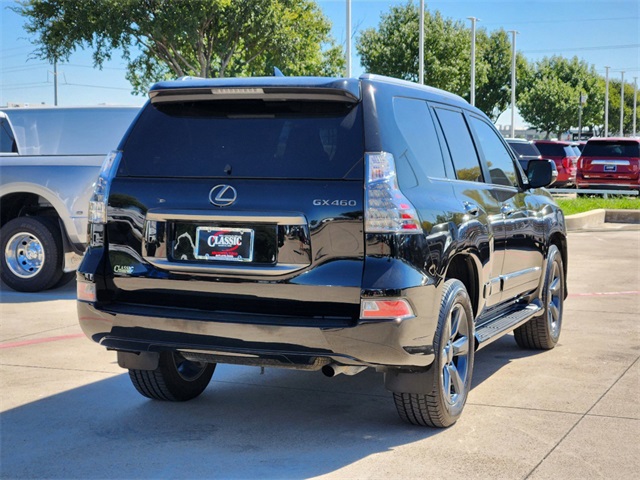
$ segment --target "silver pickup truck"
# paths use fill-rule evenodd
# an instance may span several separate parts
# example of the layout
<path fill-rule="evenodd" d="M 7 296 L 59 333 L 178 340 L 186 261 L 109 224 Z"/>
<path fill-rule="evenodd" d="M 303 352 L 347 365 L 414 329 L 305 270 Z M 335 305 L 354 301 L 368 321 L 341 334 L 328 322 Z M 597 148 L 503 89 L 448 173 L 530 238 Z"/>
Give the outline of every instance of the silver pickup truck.
<path fill-rule="evenodd" d="M 100 107 L 2 108 L 0 114 L 0 276 L 4 284 L 18 291 L 33 292 L 61 286 L 72 279 L 83 254 L 87 238 L 87 209 L 92 189 L 106 154 L 115 148 L 138 112 L 139 107 Z"/>

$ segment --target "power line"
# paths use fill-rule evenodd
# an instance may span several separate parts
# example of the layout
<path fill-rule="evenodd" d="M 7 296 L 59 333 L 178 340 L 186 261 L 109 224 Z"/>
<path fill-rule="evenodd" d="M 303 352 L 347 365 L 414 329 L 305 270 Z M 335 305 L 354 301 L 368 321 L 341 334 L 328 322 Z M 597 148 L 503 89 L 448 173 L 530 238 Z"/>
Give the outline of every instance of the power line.
<path fill-rule="evenodd" d="M 101 68 L 89 65 L 78 64 L 72 63 L 64 63 L 66 64 L 62 64 L 62 66 L 67 66 L 85 68 L 103 70 L 110 70 L 127 71 L 127 69 L 126 68 L 118 67 L 103 67 Z"/>
<path fill-rule="evenodd" d="M 28 66 L 12 67 L 4 69 L 3 69 L 1 73 L 11 73 L 26 70 L 41 68 L 44 66 L 48 66 L 50 64 L 44 63 L 39 63 L 41 64 L 36 64 Z"/>
<path fill-rule="evenodd" d="M 129 88 L 117 87 L 106 86 L 96 85 L 85 84 L 71 83 L 65 83 L 61 85 L 72 86 L 80 87 L 97 88 L 103 89 L 120 90 L 131 91 L 131 89 Z"/>
<path fill-rule="evenodd" d="M 561 51 L 583 51 L 604 50 L 623 49 L 632 48 L 636 48 L 640 47 L 640 44 L 627 44 L 625 45 L 596 46 L 592 47 L 564 47 L 553 49 L 529 50 L 522 51 L 522 53 L 549 53 Z"/>

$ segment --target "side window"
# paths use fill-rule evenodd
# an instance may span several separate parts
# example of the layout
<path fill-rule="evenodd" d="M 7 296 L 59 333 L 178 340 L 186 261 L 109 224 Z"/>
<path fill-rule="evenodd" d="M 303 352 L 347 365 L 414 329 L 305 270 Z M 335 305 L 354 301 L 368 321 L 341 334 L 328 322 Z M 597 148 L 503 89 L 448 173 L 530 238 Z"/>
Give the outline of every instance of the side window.
<path fill-rule="evenodd" d="M 0 119 L 0 153 L 18 153 L 17 145 L 11 131 L 10 127 L 6 121 Z"/>
<path fill-rule="evenodd" d="M 395 121 L 406 142 L 410 162 L 420 168 L 425 176 L 444 178 L 446 175 L 440 143 L 426 102 L 416 99 L 394 97 L 393 104 Z"/>
<path fill-rule="evenodd" d="M 442 128 L 458 179 L 462 180 L 480 182 L 484 181 L 478 157 L 469 131 L 465 120 L 461 112 L 439 108 L 435 108 L 437 116 Z"/>
<path fill-rule="evenodd" d="M 478 138 L 478 141 L 486 162 L 491 179 L 490 180 L 493 184 L 518 187 L 519 183 L 515 165 L 511 156 L 498 135 L 491 126 L 484 121 L 471 115 L 471 124 Z"/>

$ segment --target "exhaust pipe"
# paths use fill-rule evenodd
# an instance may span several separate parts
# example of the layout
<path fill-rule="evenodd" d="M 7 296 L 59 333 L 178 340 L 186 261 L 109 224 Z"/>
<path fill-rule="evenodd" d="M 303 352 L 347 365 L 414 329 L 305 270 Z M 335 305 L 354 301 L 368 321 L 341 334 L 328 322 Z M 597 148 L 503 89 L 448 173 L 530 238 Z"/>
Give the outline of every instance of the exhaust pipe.
<path fill-rule="evenodd" d="M 332 363 L 322 367 L 322 372 L 325 376 L 329 377 L 333 377 L 340 374 L 344 374 L 350 376 L 355 375 L 361 372 L 367 368 L 366 366 L 348 366 Z"/>

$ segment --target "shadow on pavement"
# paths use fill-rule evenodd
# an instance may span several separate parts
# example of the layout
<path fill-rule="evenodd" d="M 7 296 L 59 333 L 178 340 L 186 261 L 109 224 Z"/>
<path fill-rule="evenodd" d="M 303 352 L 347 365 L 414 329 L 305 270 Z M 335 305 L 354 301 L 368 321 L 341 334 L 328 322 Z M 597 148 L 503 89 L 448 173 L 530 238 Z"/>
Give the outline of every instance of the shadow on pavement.
<path fill-rule="evenodd" d="M 11 303 L 23 303 L 38 302 L 60 300 L 76 300 L 76 281 L 72 280 L 68 284 L 58 288 L 39 292 L 19 292 L 15 291 L 2 282 L 0 282 L 0 303 L 10 304 Z"/>

